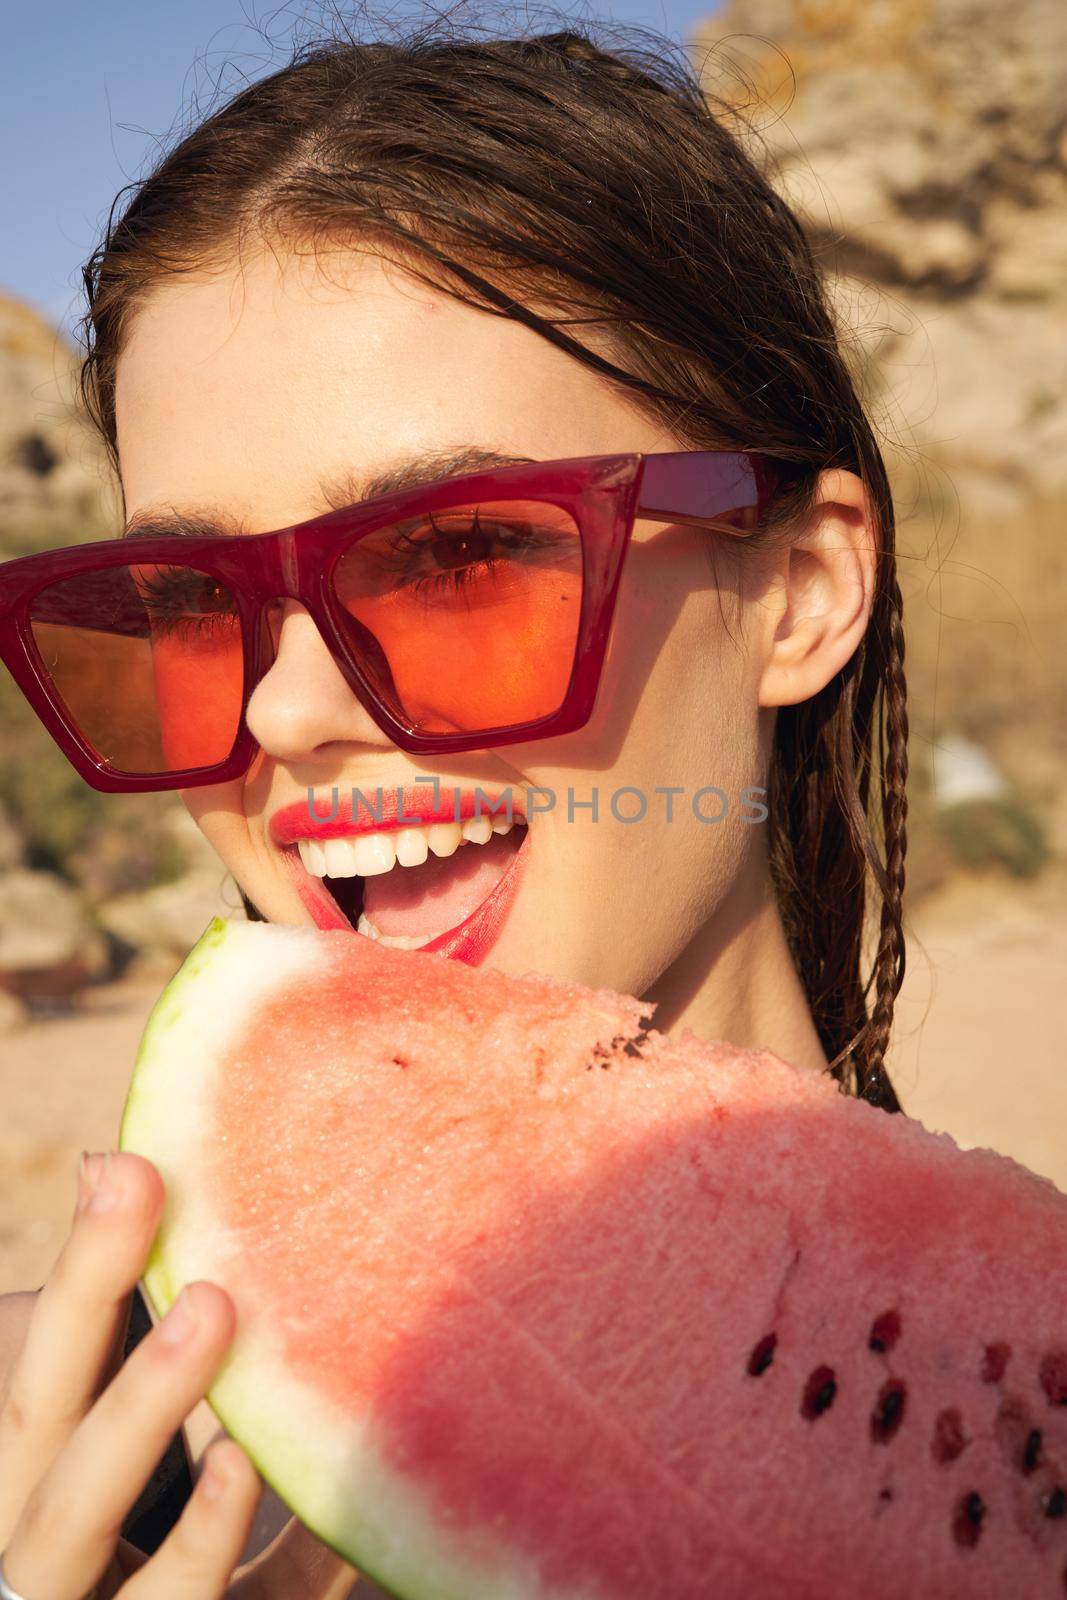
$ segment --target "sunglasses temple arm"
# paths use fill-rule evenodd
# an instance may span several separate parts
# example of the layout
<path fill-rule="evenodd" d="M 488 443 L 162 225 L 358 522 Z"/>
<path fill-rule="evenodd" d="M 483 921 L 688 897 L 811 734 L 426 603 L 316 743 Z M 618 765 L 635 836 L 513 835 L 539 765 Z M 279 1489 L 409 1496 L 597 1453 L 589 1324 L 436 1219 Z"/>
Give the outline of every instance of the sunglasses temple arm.
<path fill-rule="evenodd" d="M 678 452 L 644 456 L 635 516 L 649 520 L 710 528 L 741 537 L 754 531 L 774 485 L 774 475 L 768 463 L 744 453 L 700 452 Z"/>

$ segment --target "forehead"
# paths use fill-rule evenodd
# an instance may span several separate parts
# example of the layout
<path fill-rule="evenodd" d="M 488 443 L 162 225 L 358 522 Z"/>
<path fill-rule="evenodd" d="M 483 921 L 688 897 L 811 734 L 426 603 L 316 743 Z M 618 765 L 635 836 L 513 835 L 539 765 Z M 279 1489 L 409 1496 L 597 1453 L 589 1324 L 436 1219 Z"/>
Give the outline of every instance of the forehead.
<path fill-rule="evenodd" d="M 633 440 L 646 432 L 610 385 L 529 328 L 464 304 L 418 281 L 400 266 L 354 248 L 322 255 L 265 252 L 211 274 L 169 279 L 154 290 L 132 319 L 116 374 L 116 424 L 121 473 L 128 512 L 155 505 L 227 509 L 261 527 L 277 526 L 327 509 L 317 495 L 318 482 L 428 449 L 475 443 L 541 458 L 651 447 Z"/>

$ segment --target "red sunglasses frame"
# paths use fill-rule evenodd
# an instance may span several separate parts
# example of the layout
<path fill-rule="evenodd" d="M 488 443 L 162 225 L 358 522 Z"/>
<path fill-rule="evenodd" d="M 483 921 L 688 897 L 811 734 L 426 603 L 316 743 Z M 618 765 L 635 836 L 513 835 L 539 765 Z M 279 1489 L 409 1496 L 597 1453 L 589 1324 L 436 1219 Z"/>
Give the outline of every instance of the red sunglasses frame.
<path fill-rule="evenodd" d="M 266 604 L 287 597 L 305 606 L 351 689 L 381 732 L 408 753 L 468 751 L 570 733 L 590 720 L 598 690 L 626 548 L 636 519 L 691 525 L 742 536 L 757 528 L 778 480 L 770 460 L 747 452 L 691 452 L 589 456 L 520 464 L 445 479 L 364 501 L 280 530 L 251 535 L 125 537 L 19 557 L 0 564 L 0 659 L 64 755 L 91 787 L 104 792 L 150 792 L 202 786 L 241 777 L 258 749 L 244 717 L 251 693 L 274 660 L 262 616 Z M 399 721 L 368 680 L 348 642 L 353 622 L 334 594 L 330 578 L 337 560 L 353 543 L 401 517 L 450 509 L 478 497 L 512 497 L 553 504 L 568 511 L 579 529 L 583 567 L 582 595 L 573 666 L 566 696 L 557 711 L 536 721 L 458 734 L 420 734 Z M 57 580 L 110 567 L 144 562 L 187 565 L 227 585 L 239 611 L 244 651 L 244 685 L 238 732 L 228 757 L 215 765 L 157 774 L 128 774 L 113 768 L 74 726 L 37 652 L 30 616 L 33 599 Z"/>

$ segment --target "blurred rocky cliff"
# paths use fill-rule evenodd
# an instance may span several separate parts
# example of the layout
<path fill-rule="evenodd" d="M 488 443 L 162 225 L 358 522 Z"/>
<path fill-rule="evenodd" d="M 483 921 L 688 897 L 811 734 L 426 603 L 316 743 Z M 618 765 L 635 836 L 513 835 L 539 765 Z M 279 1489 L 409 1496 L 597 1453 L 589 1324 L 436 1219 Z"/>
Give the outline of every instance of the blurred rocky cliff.
<path fill-rule="evenodd" d="M 223 870 L 175 796 L 113 797 L 96 793 L 72 771 L 0 666 L 0 1032 L 19 1021 L 27 1008 L 55 1007 L 88 981 L 110 975 L 135 961 L 162 974 L 173 969 L 226 895 Z M 119 527 L 118 501 L 102 450 L 76 405 L 77 365 L 75 350 L 29 307 L 0 294 L 0 560 L 48 547 L 110 537 Z"/>
<path fill-rule="evenodd" d="M 893 480 L 906 622 L 914 776 L 911 876 L 916 887 L 942 870 L 943 830 L 928 827 L 940 756 L 944 792 L 955 794 L 952 827 L 965 850 L 1030 860 L 1067 855 L 1067 672 L 1062 644 L 1067 586 L 1067 4 L 1050 0 L 732 0 L 695 33 L 694 50 L 709 95 L 737 109 L 751 134 L 750 151 L 801 216 L 826 271 L 862 392 L 869 403 Z M 955 751 L 961 743 L 997 766 L 1003 791 L 999 812 L 986 789 L 961 811 Z"/>
<path fill-rule="evenodd" d="M 56 544 L 108 537 L 118 522 L 117 500 L 104 464 L 103 453 L 76 406 L 77 372 L 75 353 L 50 325 L 24 304 L 0 292 L 0 559 Z"/>
<path fill-rule="evenodd" d="M 839 285 L 842 310 L 860 338 L 875 395 L 930 457 L 948 468 L 968 507 L 1018 508 L 1037 495 L 1067 493 L 1067 7 L 1057 0 L 1004 5 L 1001 0 L 733 0 L 700 34 L 708 91 L 738 101 L 754 89 L 761 103 L 752 117 L 777 168 L 778 185 L 794 204 Z"/>

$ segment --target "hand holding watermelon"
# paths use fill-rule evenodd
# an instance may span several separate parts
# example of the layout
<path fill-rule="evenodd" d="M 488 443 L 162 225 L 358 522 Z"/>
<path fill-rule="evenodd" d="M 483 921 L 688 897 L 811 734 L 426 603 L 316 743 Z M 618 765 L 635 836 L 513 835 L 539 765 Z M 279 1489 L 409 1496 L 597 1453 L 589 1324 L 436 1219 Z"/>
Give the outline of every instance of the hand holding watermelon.
<path fill-rule="evenodd" d="M 234 1336 L 235 1308 L 224 1288 L 202 1281 L 189 1286 L 187 1295 L 121 1365 L 121 1338 L 130 1291 L 140 1277 L 163 1210 L 164 1187 L 156 1167 L 136 1154 L 112 1157 L 105 1181 L 91 1191 L 92 1167 L 83 1180 L 72 1231 L 47 1282 L 39 1292 L 11 1373 L 0 1375 L 0 1547 L 6 1580 L 17 1592 L 60 1600 L 79 1600 L 93 1591 L 98 1600 L 159 1600 L 163 1595 L 202 1600 L 342 1600 L 350 1591 L 355 1573 L 294 1519 L 270 1550 L 232 1576 L 245 1544 L 261 1493 L 261 1481 L 243 1450 L 229 1438 L 209 1446 L 197 1486 L 178 1523 L 150 1559 L 116 1534 L 174 1433 L 207 1391 Z"/>

